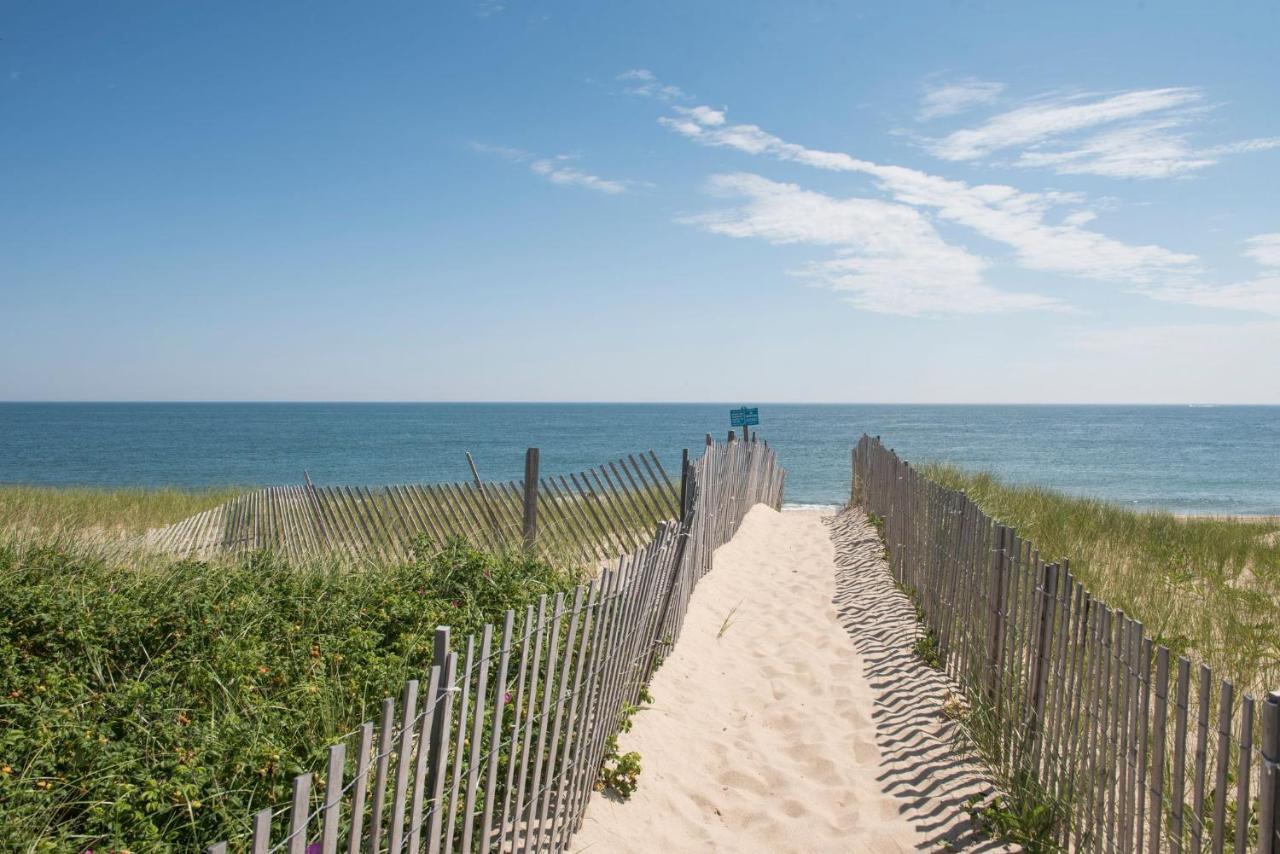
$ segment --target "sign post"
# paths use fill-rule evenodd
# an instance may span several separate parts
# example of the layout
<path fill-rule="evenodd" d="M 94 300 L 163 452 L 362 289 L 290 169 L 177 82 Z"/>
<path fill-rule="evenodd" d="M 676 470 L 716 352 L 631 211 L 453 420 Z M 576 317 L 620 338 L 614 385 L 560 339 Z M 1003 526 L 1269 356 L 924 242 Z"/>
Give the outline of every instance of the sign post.
<path fill-rule="evenodd" d="M 742 427 L 742 438 L 745 444 L 749 439 L 749 426 L 758 425 L 759 423 L 758 407 L 743 407 L 730 410 L 730 425 L 733 427 Z"/>

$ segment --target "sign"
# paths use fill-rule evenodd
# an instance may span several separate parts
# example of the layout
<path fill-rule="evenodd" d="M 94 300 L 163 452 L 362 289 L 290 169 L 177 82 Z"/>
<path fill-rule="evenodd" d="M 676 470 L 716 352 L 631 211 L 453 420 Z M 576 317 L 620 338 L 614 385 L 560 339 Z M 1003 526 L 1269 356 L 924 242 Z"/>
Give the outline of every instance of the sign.
<path fill-rule="evenodd" d="M 736 427 L 753 426 L 759 424 L 758 408 L 754 407 L 750 408 L 744 407 L 730 410 L 730 426 Z"/>

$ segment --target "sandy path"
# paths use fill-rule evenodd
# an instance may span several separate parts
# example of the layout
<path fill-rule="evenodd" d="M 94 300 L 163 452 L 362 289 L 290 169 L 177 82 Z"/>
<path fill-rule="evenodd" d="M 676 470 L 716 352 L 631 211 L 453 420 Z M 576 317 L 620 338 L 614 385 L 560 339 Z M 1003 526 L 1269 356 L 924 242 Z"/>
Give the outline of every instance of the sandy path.
<path fill-rule="evenodd" d="M 632 731 L 620 737 L 621 749 L 643 755 L 639 790 L 624 804 L 595 793 L 571 850 L 598 852 L 886 852 L 933 849 L 943 836 L 955 839 L 956 809 L 923 803 L 913 779 L 923 768 L 917 758 L 900 759 L 906 780 L 899 780 L 886 765 L 881 743 L 890 749 L 901 736 L 886 729 L 879 695 L 864 673 L 868 668 L 837 602 L 837 554 L 821 511 L 776 512 L 761 505 L 751 511 L 737 536 L 716 553 L 714 568 L 695 589 L 681 639 L 652 682 L 653 707 L 637 714 Z M 877 551 L 859 557 L 882 573 Z M 930 720 L 939 720 L 940 697 L 931 698 Z M 905 599 L 895 604 L 909 616 Z"/>

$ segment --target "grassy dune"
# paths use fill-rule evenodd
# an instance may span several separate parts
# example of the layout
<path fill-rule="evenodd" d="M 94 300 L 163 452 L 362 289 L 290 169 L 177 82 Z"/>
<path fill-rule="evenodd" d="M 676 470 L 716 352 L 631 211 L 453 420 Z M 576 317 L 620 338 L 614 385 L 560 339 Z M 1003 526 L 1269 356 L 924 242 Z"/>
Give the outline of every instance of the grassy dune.
<path fill-rule="evenodd" d="M 0 532 L 21 536 L 37 534 L 43 539 L 66 536 L 114 539 L 140 534 L 150 528 L 167 525 L 218 505 L 244 491 L 237 488 L 200 489 L 196 490 L 127 488 L 107 489 L 84 487 L 54 487 L 3 485 L 0 489 Z"/>
<path fill-rule="evenodd" d="M 0 487 L 0 668 L 0 851 L 195 850 L 212 839 L 243 837 L 254 810 L 287 802 L 293 774 L 324 767 L 326 745 L 378 714 L 379 703 L 429 667 L 435 626 L 450 625 L 459 638 L 548 593 L 572 589 L 581 579 L 579 545 L 601 536 L 581 505 L 574 508 L 583 525 L 544 521 L 539 559 L 476 539 L 438 543 L 423 537 L 404 559 L 355 562 L 339 553 L 290 561 L 278 553 L 221 554 L 211 561 L 179 560 L 137 547 L 136 535 L 218 505 L 243 491 L 118 490 Z M 624 534 L 608 542 L 648 539 L 654 519 L 633 493 L 592 504 L 602 526 Z M 644 495 L 656 508 L 662 495 Z"/>
<path fill-rule="evenodd" d="M 989 514 L 1032 541 L 1046 560 L 1070 559 L 1071 570 L 1096 597 L 1142 621 L 1152 636 L 1178 654 L 1192 654 L 1245 691 L 1259 692 L 1280 687 L 1280 636 L 1276 630 L 1280 591 L 1280 518 L 1180 518 L 1168 513 L 1132 511 L 1104 501 L 1072 497 L 1044 488 L 1009 485 L 986 473 L 970 473 L 949 465 L 925 465 L 922 472 L 950 487 L 963 490 Z"/>

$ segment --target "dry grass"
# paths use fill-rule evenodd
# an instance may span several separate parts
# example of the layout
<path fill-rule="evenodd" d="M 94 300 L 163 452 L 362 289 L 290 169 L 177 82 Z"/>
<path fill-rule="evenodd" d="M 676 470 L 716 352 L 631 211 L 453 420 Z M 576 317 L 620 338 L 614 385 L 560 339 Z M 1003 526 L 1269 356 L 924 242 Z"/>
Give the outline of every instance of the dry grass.
<path fill-rule="evenodd" d="M 1045 488 L 1009 485 L 986 473 L 973 474 L 947 465 L 929 465 L 921 472 L 949 487 L 966 491 L 987 513 L 1033 542 L 1045 560 L 1069 558 L 1071 570 L 1094 596 L 1142 621 L 1151 636 L 1177 654 L 1192 654 L 1242 690 L 1257 694 L 1280 686 L 1280 636 L 1275 629 L 1280 598 L 1280 518 L 1216 517 L 1179 517 L 1168 513 L 1132 511 L 1101 500 L 1071 497 Z"/>

